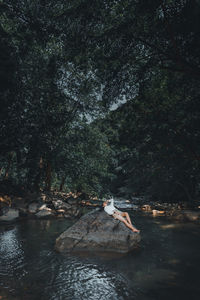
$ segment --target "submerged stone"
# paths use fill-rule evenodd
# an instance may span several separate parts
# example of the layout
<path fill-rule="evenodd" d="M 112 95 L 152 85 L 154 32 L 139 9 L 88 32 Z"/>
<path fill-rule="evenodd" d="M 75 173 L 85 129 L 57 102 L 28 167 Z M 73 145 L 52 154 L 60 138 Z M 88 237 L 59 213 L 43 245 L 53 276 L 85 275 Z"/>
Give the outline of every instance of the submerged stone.
<path fill-rule="evenodd" d="M 78 251 L 88 251 L 107 252 L 126 253 L 138 247 L 141 239 L 140 234 L 133 232 L 128 228 L 121 222 L 115 219 L 104 212 L 98 209 L 85 215 L 77 222 L 73 226 L 69 228 L 59 236 L 56 240 L 56 250 L 60 252 Z"/>

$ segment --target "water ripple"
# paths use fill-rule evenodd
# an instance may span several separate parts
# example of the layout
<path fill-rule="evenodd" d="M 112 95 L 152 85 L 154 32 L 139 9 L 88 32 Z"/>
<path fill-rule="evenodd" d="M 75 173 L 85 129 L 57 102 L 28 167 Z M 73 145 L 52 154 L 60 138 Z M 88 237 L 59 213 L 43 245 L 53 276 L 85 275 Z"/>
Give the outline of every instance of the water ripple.
<path fill-rule="evenodd" d="M 17 227 L 13 229 L 0 234 L 0 256 L 4 258 L 5 259 L 1 262 L 0 275 L 8 275 L 12 276 L 17 274 L 21 273 L 16 271 L 19 270 L 23 269 L 25 265 L 24 260 L 24 253 L 23 246 L 20 241 L 18 237 L 18 232 Z"/>
<path fill-rule="evenodd" d="M 129 294 L 128 289 L 127 282 L 124 278 L 120 277 L 117 278 L 116 275 L 111 272 L 103 270 L 103 269 L 96 265 L 93 265 L 82 262 L 78 262 L 73 258 L 68 257 L 72 262 L 66 261 L 61 265 L 53 281 L 46 288 L 45 293 L 52 296 L 48 299 L 54 300 L 55 299 L 86 299 L 90 300 L 97 299 L 126 299 L 124 298 L 120 298 L 120 294 L 122 293 L 128 297 Z"/>
<path fill-rule="evenodd" d="M 197 234 L 193 234 L 189 226 L 188 230 L 170 226 L 163 218 L 158 225 L 150 218 L 144 217 L 136 222 L 142 230 L 143 240 L 143 248 L 138 254 L 132 253 L 120 259 L 103 260 L 97 257 L 93 258 L 68 255 L 63 256 L 54 251 L 55 238 L 67 227 L 67 223 L 44 221 L 31 221 L 24 224 L 17 224 L 13 229 L 0 233 L 0 294 L 4 299 L 23 300 L 96 300 L 129 300 L 178 299 L 188 299 L 187 292 L 192 295 L 189 299 L 196 299 L 195 295 L 199 295 L 199 281 L 200 243 Z M 195 225 L 195 229 L 200 235 L 200 228 Z"/>

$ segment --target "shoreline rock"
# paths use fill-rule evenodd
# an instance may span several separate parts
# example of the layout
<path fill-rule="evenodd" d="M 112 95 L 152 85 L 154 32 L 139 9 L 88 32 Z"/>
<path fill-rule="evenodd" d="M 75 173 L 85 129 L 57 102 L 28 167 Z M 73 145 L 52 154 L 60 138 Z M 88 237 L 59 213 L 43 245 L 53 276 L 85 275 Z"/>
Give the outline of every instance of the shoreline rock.
<path fill-rule="evenodd" d="M 8 208 L 6 212 L 1 216 L 0 217 L 0 221 L 5 222 L 10 222 L 14 221 L 19 218 L 19 211 L 18 209 Z"/>
<path fill-rule="evenodd" d="M 28 192 L 23 195 L 19 196 L 4 194 L 0 194 L 0 218 L 0 222 L 6 220 L 2 222 L 10 222 L 8 217 L 6 216 L 6 212 L 10 209 L 17 209 L 19 212 L 19 216 L 15 218 L 13 217 L 12 221 L 31 218 L 53 218 L 51 217 L 60 218 L 79 218 L 87 211 L 92 210 L 97 207 L 101 207 L 104 199 L 98 199 L 97 197 L 83 198 L 83 195 L 70 193 L 56 192 L 45 192 L 43 191 L 39 193 L 32 193 Z M 174 203 L 160 202 L 149 200 L 144 197 L 133 197 L 127 198 L 115 197 L 115 204 L 118 209 L 126 211 L 125 210 L 142 212 L 144 214 L 151 215 L 154 217 L 165 217 L 170 218 L 173 220 L 200 223 L 200 204 L 197 200 L 193 203 L 184 202 Z M 38 212 L 44 210 L 43 214 Z M 47 214 L 45 211 L 49 211 Z"/>
<path fill-rule="evenodd" d="M 71 194 L 67 196 L 67 194 L 61 193 L 44 193 L 39 194 L 35 193 L 24 198 L 20 197 L 9 196 L 10 201 L 7 203 L 8 195 L 1 196 L 0 209 L 0 222 L 12 222 L 16 220 L 19 220 L 35 218 L 39 219 L 44 218 L 53 218 L 51 217 L 58 218 L 76 218 L 80 217 L 83 213 L 83 206 L 82 210 L 79 202 L 76 198 L 72 198 Z M 13 211 L 18 211 L 18 214 L 15 216 Z"/>

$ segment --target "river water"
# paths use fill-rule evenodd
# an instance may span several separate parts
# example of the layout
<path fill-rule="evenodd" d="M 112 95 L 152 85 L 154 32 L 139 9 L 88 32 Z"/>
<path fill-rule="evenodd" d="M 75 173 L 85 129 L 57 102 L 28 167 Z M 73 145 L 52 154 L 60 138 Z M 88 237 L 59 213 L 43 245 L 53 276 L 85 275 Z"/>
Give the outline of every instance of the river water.
<path fill-rule="evenodd" d="M 54 251 L 55 238 L 67 228 L 72 225 L 72 221 L 64 220 L 30 220 L 11 225 L 0 226 L 0 299 L 7 300 L 97 300 L 122 300 L 126 299 L 133 300 L 187 300 L 200 300 L 200 226 L 190 223 L 172 223 L 164 217 L 153 218 L 135 212 L 132 218 L 141 232 L 142 240 L 140 249 L 122 257 L 92 256 L 83 256 L 63 255 Z"/>

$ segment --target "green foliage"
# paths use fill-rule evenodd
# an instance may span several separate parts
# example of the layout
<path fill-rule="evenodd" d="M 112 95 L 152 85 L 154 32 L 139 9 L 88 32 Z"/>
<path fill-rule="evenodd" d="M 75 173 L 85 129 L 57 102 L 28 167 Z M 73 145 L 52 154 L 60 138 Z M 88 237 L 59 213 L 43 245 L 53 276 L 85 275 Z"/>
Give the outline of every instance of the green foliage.
<path fill-rule="evenodd" d="M 176 199 L 176 200 L 185 199 L 191 200 L 198 197 L 200 176 L 199 171 L 199 142 L 200 135 L 198 125 L 200 121 L 199 116 L 199 102 L 200 90 L 195 80 L 188 80 L 187 76 L 165 71 L 160 71 L 155 74 L 142 89 L 137 97 L 125 104 L 115 112 L 113 112 L 107 120 L 111 127 L 116 122 L 121 125 L 118 130 L 118 145 L 116 145 L 116 137 L 110 139 L 118 150 L 115 155 L 118 159 L 118 166 L 115 171 L 117 175 L 115 186 L 119 191 L 126 190 L 126 193 L 131 194 L 137 193 L 141 194 L 146 193 L 157 199 L 169 200 Z"/>
<path fill-rule="evenodd" d="M 61 177 L 66 176 L 66 181 L 70 179 L 67 187 L 77 191 L 81 191 L 88 194 L 100 194 L 104 192 L 105 186 L 103 182 L 109 179 L 108 164 L 111 154 L 106 135 L 100 132 L 99 128 L 91 124 L 80 122 L 79 126 L 75 127 L 69 131 L 67 135 L 61 151 L 59 151 L 58 157 L 56 163 L 56 171 Z"/>
<path fill-rule="evenodd" d="M 185 0 L 180 1 L 112 0 L 108 1 L 72 0 L 27 1 L 8 0 L 0 2 L 0 40 L 0 96 L 2 102 L 0 116 L 1 127 L 0 156 L 2 178 L 13 177 L 17 183 L 22 184 L 32 189 L 53 188 L 80 190 L 87 193 L 96 194 L 126 190 L 129 194 L 136 193 L 148 193 L 155 197 L 168 199 L 186 197 L 190 200 L 198 196 L 199 190 L 199 116 L 200 42 L 199 38 L 200 6 L 199 1 Z M 125 104 L 115 112 L 107 114 L 107 109 L 121 100 L 127 100 Z"/>
<path fill-rule="evenodd" d="M 100 101 L 97 96 L 99 89 L 95 75 L 91 69 L 82 68 L 76 56 L 71 56 L 71 49 L 64 50 L 66 36 L 70 30 L 65 32 L 66 27 L 61 26 L 58 16 L 67 6 L 60 1 L 50 1 L 47 5 L 42 1 L 7 1 L 0 6 L 2 11 L 1 20 L 1 38 L 2 42 L 0 59 L 2 84 L 1 91 L 4 105 L 1 114 L 2 127 L 0 146 L 4 176 L 14 176 L 16 181 L 23 184 L 32 189 L 37 189 L 41 187 L 49 189 L 56 176 L 57 160 L 59 164 L 61 146 L 70 139 L 71 132 L 76 127 L 82 128 L 79 124 L 84 117 L 94 116 L 100 105 Z M 80 171 L 80 166 L 76 165 L 76 160 L 80 153 L 79 164 L 86 161 L 83 159 L 85 148 L 76 153 L 74 157 L 70 157 L 76 143 L 71 143 L 66 147 L 65 156 L 69 154 L 67 169 L 70 168 L 70 180 L 76 178 L 75 174 Z M 71 159 L 75 163 L 72 167 Z M 92 167 L 99 168 L 97 164 Z M 74 175 L 71 171 L 74 167 Z M 61 171 L 65 173 L 66 169 Z M 89 162 L 91 166 L 93 162 Z"/>

